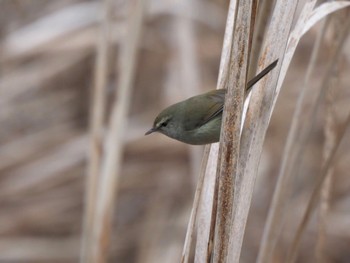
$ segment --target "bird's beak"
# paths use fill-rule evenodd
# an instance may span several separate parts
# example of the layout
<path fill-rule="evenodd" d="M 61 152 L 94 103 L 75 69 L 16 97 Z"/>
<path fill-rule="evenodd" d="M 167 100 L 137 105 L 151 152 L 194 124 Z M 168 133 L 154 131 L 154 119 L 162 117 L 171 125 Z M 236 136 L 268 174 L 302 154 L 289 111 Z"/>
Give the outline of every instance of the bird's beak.
<path fill-rule="evenodd" d="M 145 135 L 148 135 L 156 131 L 156 128 L 154 127 L 152 128 L 145 133 Z"/>

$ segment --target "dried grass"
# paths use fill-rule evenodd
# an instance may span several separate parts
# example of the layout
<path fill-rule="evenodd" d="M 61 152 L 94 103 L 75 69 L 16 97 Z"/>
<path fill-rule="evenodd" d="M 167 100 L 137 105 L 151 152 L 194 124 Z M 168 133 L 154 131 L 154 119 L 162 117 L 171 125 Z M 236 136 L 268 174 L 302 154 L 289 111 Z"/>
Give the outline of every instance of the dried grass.
<path fill-rule="evenodd" d="M 323 18 L 350 5 L 348 1 L 332 1 L 314 6 L 315 1 L 299 1 L 303 16 L 297 11 L 292 25 L 296 1 L 276 1 L 276 6 L 266 4 L 272 1 L 259 1 L 255 33 L 251 36 L 254 18 L 246 15 L 253 9 L 249 0 L 237 6 L 235 1 L 231 1 L 226 27 L 224 23 L 229 3 L 224 1 L 149 1 L 144 20 L 134 21 L 135 29 L 129 31 L 130 19 L 139 19 L 143 16 L 129 16 L 131 1 L 111 1 L 104 5 L 97 1 L 67 0 L 63 1 L 1 1 L 0 52 L 0 146 L 0 262 L 7 262 L 106 262 L 179 262 L 184 241 L 182 262 L 207 262 L 213 257 L 215 262 L 226 259 L 230 262 L 285 262 L 286 250 L 299 262 L 314 262 L 316 250 L 310 249 L 317 240 L 316 257 L 335 262 L 346 262 L 350 256 L 346 245 L 350 240 L 348 213 L 350 206 L 348 191 L 350 186 L 348 145 L 350 141 L 343 125 L 339 130 L 330 154 L 322 156 L 324 140 L 329 143 L 337 122 L 345 123 L 350 93 L 344 88 L 350 79 L 347 73 L 349 53 L 347 42 L 339 56 L 345 55 L 333 65 L 328 62 L 337 56 L 330 52 L 336 43 L 335 39 L 312 27 Z M 226 104 L 226 115 L 235 114 L 234 129 L 225 122 L 225 135 L 233 133 L 242 140 L 232 143 L 216 144 L 206 147 L 201 169 L 199 164 L 201 148 L 189 147 L 159 135 L 143 137 L 154 116 L 162 107 L 197 93 L 214 88 L 217 81 L 217 88 L 228 87 L 237 104 Z M 290 194 L 284 210 L 274 210 L 282 225 L 272 223 L 272 232 L 282 229 L 272 242 L 271 236 L 262 233 L 268 208 L 281 162 L 281 149 L 289 129 L 291 113 L 305 76 L 304 102 L 295 117 L 300 124 L 314 110 L 313 128 L 303 144 L 299 133 L 308 127 L 304 124 L 295 129 L 295 137 L 288 142 L 295 147 L 302 144 L 304 154 L 283 154 L 289 162 L 303 156 L 294 169 L 285 169 L 295 176 L 286 186 Z M 327 126 L 320 120 L 319 109 L 313 110 L 312 105 L 336 64 L 338 71 L 339 96 L 327 101 Z M 247 78 L 271 62 L 279 57 L 279 65 L 254 88 L 246 119 L 240 119 L 242 109 L 242 89 Z M 320 223 L 308 219 L 317 206 L 322 188 Z M 330 186 L 321 186 L 330 167 L 335 175 Z M 318 53 L 317 63 L 312 59 L 313 70 L 306 70 L 309 55 Z M 231 153 L 236 148 L 235 159 L 217 159 L 218 155 Z M 253 46 L 252 51 L 239 52 L 242 43 Z M 97 183 L 97 178 L 84 176 L 87 170 L 90 175 L 102 174 Z M 215 182 L 220 182 L 218 196 L 214 195 Z M 99 17 L 104 8 L 108 9 L 109 17 Z M 292 249 L 290 243 L 295 233 L 299 233 Z M 101 151 L 102 140 L 107 138 L 105 151 Z M 342 142 L 337 154 L 333 154 L 341 137 Z M 244 62 L 240 67 L 236 62 L 240 54 Z M 223 184 L 224 173 L 232 184 Z M 227 200 L 231 207 L 224 207 L 220 200 Z M 198 185 L 194 195 L 193 186 L 197 180 L 199 170 Z M 264 246 L 277 243 L 277 250 Z M 307 215 L 301 214 L 310 201 Z M 324 100 L 320 100 L 318 108 L 323 110 Z M 91 229 L 95 231 L 95 239 L 91 242 Z M 216 178 L 218 164 L 221 177 Z M 296 230 L 302 217 L 304 223 Z M 226 38 L 221 44 L 224 29 Z M 136 42 L 139 54 L 136 61 Z"/>

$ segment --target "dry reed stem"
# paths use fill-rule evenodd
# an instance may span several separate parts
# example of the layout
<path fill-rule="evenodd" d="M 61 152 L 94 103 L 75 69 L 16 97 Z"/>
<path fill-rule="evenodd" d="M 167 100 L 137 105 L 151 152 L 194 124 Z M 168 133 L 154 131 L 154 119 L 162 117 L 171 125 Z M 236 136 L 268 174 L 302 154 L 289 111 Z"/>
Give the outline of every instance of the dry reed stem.
<path fill-rule="evenodd" d="M 325 138 L 325 142 L 323 148 L 323 162 L 325 163 L 329 155 L 331 150 L 334 146 L 336 139 L 336 128 L 337 130 L 336 115 L 334 109 L 334 102 L 335 98 L 334 94 L 335 90 L 339 83 L 339 65 L 337 65 L 332 75 L 329 83 L 330 87 L 328 88 L 325 100 L 324 134 Z M 318 219 L 318 228 L 317 239 L 315 247 L 315 257 L 317 261 L 321 263 L 326 262 L 324 253 L 326 238 L 326 227 L 328 219 L 332 186 L 333 185 L 334 169 L 330 168 L 322 188 L 320 195 L 320 199 Z M 344 12 L 342 17 L 339 16 L 335 17 L 335 21 L 333 23 L 333 38 L 338 39 L 336 38 L 342 37 L 338 35 L 337 28 L 341 27 L 345 13 Z"/>
<path fill-rule="evenodd" d="M 190 254 L 191 248 L 193 244 L 193 240 L 195 233 L 195 229 L 197 220 L 199 204 L 200 204 L 200 200 L 203 188 L 206 169 L 207 166 L 210 149 L 210 145 L 207 145 L 204 150 L 199 176 L 196 189 L 193 203 L 186 233 L 186 236 L 183 249 L 181 262 L 184 263 L 188 263 Z"/>
<path fill-rule="evenodd" d="M 253 90 L 242 135 L 240 164 L 239 172 L 237 180 L 240 184 L 239 191 L 237 194 L 238 205 L 236 209 L 236 218 L 233 230 L 241 231 L 239 235 L 236 239 L 235 250 L 235 254 L 239 255 L 242 243 L 244 231 L 248 214 L 255 182 L 264 139 L 274 105 L 273 103 L 279 92 L 275 93 L 275 87 L 279 77 L 281 66 L 284 61 L 284 55 L 290 30 L 298 1 L 292 1 L 284 2 L 278 0 L 272 14 L 272 19 L 265 40 L 261 59 L 259 64 L 260 70 L 273 61 L 278 58 L 280 62 L 273 71 L 258 83 L 256 88 Z"/>
<path fill-rule="evenodd" d="M 299 225 L 291 247 L 288 253 L 286 263 L 292 263 L 296 261 L 297 254 L 301 239 L 302 235 L 305 231 L 307 224 L 311 217 L 313 211 L 317 203 L 321 189 L 325 179 L 326 179 L 329 172 L 335 159 L 337 151 L 342 140 L 350 124 L 350 113 L 348 116 L 342 128 L 338 134 L 336 141 L 324 165 L 321 173 L 316 183 L 316 185 L 312 193 L 310 200 L 309 200 L 305 214 L 304 214 L 301 222 Z"/>
<path fill-rule="evenodd" d="M 302 35 L 304 35 L 308 30 L 309 32 L 310 28 L 326 16 L 339 10 L 350 6 L 350 2 L 348 1 L 331 1 L 324 3 L 319 6 L 313 10 L 307 22 L 303 28 Z"/>
<path fill-rule="evenodd" d="M 98 181 L 102 155 L 103 143 L 103 126 L 105 118 L 106 105 L 106 89 L 108 74 L 108 61 L 110 36 L 112 4 L 112 0 L 104 0 L 103 7 L 103 17 L 98 39 L 97 54 L 95 65 L 95 76 L 93 88 L 90 118 L 90 129 L 89 152 L 86 183 L 85 198 L 85 212 L 83 220 L 84 224 L 81 252 L 81 262 L 89 262 L 89 251 L 92 234 L 96 198 L 99 181 Z"/>
<path fill-rule="evenodd" d="M 319 214 L 318 230 L 317 235 L 317 239 L 315 247 L 315 257 L 316 261 L 321 263 L 323 262 L 327 262 L 325 254 L 326 240 L 326 227 L 329 220 L 328 218 L 330 205 L 331 193 L 333 184 L 333 180 L 334 170 L 331 168 L 326 178 L 321 191 L 320 201 Z"/>
<path fill-rule="evenodd" d="M 220 31 L 224 22 L 224 18 L 226 11 L 217 6 L 217 4 L 213 2 L 191 1 L 170 1 L 172 0 L 163 1 L 153 0 L 150 5 L 149 12 L 151 16 L 167 15 L 176 17 L 181 16 L 203 25 L 207 26 L 211 29 L 215 31 Z M 197 2 L 200 4 L 196 4 L 196 9 L 192 9 L 191 5 L 195 2 Z"/>
<path fill-rule="evenodd" d="M 348 119 L 345 123 L 343 129 L 339 132 L 337 140 L 327 160 L 323 166 L 322 172 L 317 182 L 316 187 L 313 192 L 307 208 L 302 220 L 298 227 L 297 231 L 287 257 L 288 262 L 294 262 L 296 258 L 297 254 L 298 246 L 299 246 L 302 234 L 304 231 L 310 218 L 316 202 L 318 199 L 321 188 L 324 181 L 328 173 L 335 155 L 337 149 L 342 139 L 347 127 L 348 121 L 350 121 L 350 113 Z M 323 82 L 315 104 L 313 107 L 311 116 L 312 118 L 308 124 L 306 128 L 306 132 L 304 134 L 305 142 L 309 138 L 312 128 L 316 118 L 317 113 L 321 103 L 324 98 L 325 94 L 328 89 L 330 85 L 330 80 L 334 70 L 334 68 L 341 57 L 343 46 L 348 36 L 349 29 L 350 25 L 350 16 L 341 31 L 340 37 L 334 47 L 335 53 L 332 57 Z M 299 153 L 303 153 L 304 146 L 300 147 L 301 151 Z"/>
<path fill-rule="evenodd" d="M 296 150 L 294 164 L 291 168 L 291 174 L 297 174 L 300 167 L 295 164 L 301 163 L 306 146 L 316 121 L 316 115 L 321 105 L 321 103 L 325 96 L 326 90 L 327 92 L 329 78 L 325 78 L 323 82 L 317 97 L 313 105 L 310 116 L 311 116 L 311 120 L 304 125 L 301 136 L 300 141 Z M 338 47 L 334 49 L 334 54 L 331 61 L 328 66 L 327 73 L 326 71 L 326 76 L 330 76 L 337 62 L 337 60 L 341 54 L 341 46 L 344 43 L 339 42 L 335 44 Z M 334 2 L 335 5 L 340 2 Z M 350 2 L 348 2 L 348 6 L 350 6 Z M 340 9 L 332 9 L 336 11 Z M 343 31 L 341 34 L 345 34 Z M 322 7 L 322 6 L 318 8 L 320 9 Z M 343 29 L 346 30 L 346 28 Z M 325 5 L 327 4 L 322 4 Z"/>
<path fill-rule="evenodd" d="M 197 236 L 195 252 L 195 263 L 207 262 L 210 258 L 210 253 L 212 245 L 210 242 L 210 238 L 211 224 L 213 216 L 214 216 L 212 211 L 213 207 L 214 191 L 215 179 L 219 147 L 218 143 L 210 145 L 212 146 L 208 147 L 209 155 L 203 163 L 204 165 L 204 180 L 200 196 L 199 202 L 198 213 L 196 222 L 197 232 Z"/>
<path fill-rule="evenodd" d="M 197 241 L 195 251 L 195 263 L 207 262 L 210 259 L 212 247 L 211 234 L 213 232 L 211 228 L 213 219 L 216 215 L 213 211 L 215 176 L 218 158 L 219 144 L 214 144 L 210 146 L 209 155 L 205 169 L 203 189 L 199 201 L 198 222 Z M 219 74 L 217 84 L 217 89 L 226 88 L 226 84 L 228 77 L 228 70 L 232 45 L 231 47 L 235 22 L 236 2 L 231 0 L 230 3 L 227 17 L 223 45 L 220 62 Z M 193 207 L 192 210 L 196 208 Z"/>
<path fill-rule="evenodd" d="M 288 47 L 286 53 L 286 58 L 283 62 L 281 72 L 277 86 L 277 94 L 279 92 L 288 67 L 297 45 L 301 37 L 316 23 L 325 16 L 349 5 L 349 3 L 339 2 L 333 3 L 333 5 L 329 5 L 326 3 L 313 10 L 312 9 L 315 4 L 315 1 L 309 1 L 304 7 L 303 11 L 296 26 L 289 39 Z M 282 170 L 283 177 L 279 177 L 273 198 L 266 225 L 263 236 L 262 246 L 260 248 L 258 258 L 258 262 L 268 262 L 271 260 L 272 252 L 276 243 L 278 232 L 280 231 L 281 223 L 280 217 L 281 215 L 281 210 L 285 202 L 282 196 L 286 193 L 285 174 L 283 170 L 285 170 L 286 163 L 282 163 Z M 297 158 L 301 156 L 301 150 L 299 153 L 295 155 Z M 306 144 L 305 140 L 304 142 L 299 144 L 302 146 Z M 275 95 L 274 104 L 275 105 L 277 98 Z M 301 162 L 299 161 L 293 162 L 295 163 Z M 288 161 L 285 158 L 284 162 Z"/>
<path fill-rule="evenodd" d="M 236 5 L 236 1 L 231 0 L 230 3 L 226 22 L 224 39 L 223 44 L 221 55 L 219 73 L 217 84 L 217 89 L 227 88 L 226 84 L 228 80 L 229 68 L 229 66 L 231 55 L 233 36 L 234 29 L 235 25 L 236 9 L 237 9 Z"/>
<path fill-rule="evenodd" d="M 264 1 L 260 1 L 259 0 L 257 20 L 256 18 L 255 32 L 253 36 L 253 41 L 252 45 L 251 56 L 248 71 L 248 79 L 252 79 L 256 74 L 257 66 L 263 43 L 265 34 L 267 29 L 269 20 L 270 20 L 271 14 L 275 1 L 263 0 Z"/>
<path fill-rule="evenodd" d="M 277 243 L 278 237 L 282 228 L 283 218 L 286 199 L 289 197 L 291 189 L 290 184 L 291 178 L 291 174 L 289 173 L 291 161 L 295 155 L 293 155 L 293 146 L 295 146 L 296 136 L 297 138 L 297 132 L 300 128 L 300 123 L 302 112 L 302 107 L 305 96 L 305 92 L 308 85 L 312 70 L 314 68 L 318 52 L 324 34 L 325 24 L 319 32 L 311 57 L 307 70 L 303 86 L 298 97 L 292 120 L 291 127 L 288 134 L 282 157 L 281 164 L 274 194 L 272 200 L 267 219 L 262 239 L 258 257 L 258 262 L 268 262 L 272 260 L 273 251 Z M 304 8 L 303 13 L 309 13 L 312 9 L 316 1 L 313 1 L 308 8 Z"/>
<path fill-rule="evenodd" d="M 120 71 L 120 77 L 117 84 L 118 92 L 115 102 L 112 109 L 111 118 L 109 122 L 109 128 L 105 145 L 105 157 L 102 161 L 101 176 L 98 192 L 96 206 L 96 210 L 93 229 L 93 241 L 90 249 L 92 262 L 106 262 L 109 240 L 112 216 L 116 201 L 116 192 L 118 188 L 118 181 L 120 174 L 121 159 L 122 159 L 123 136 L 131 95 L 132 82 L 135 72 L 135 67 L 138 43 L 140 38 L 144 14 L 146 7 L 146 0 L 137 0 L 134 4 L 128 25 L 127 34 L 121 50 L 118 68 Z"/>
<path fill-rule="evenodd" d="M 301 37 L 311 29 L 315 24 L 328 15 L 343 8 L 350 6 L 350 1 L 334 1 L 322 4 L 313 10 L 309 9 L 314 6 L 314 0 L 309 0 L 305 4 L 303 14 L 298 20 L 298 22 L 296 26 L 288 40 L 288 44 L 284 59 L 282 64 L 281 71 L 278 81 L 277 88 L 277 94 L 279 93 L 286 74 L 291 61 L 294 54 L 297 46 Z M 274 96 L 273 107 L 275 106 L 278 96 Z"/>
<path fill-rule="evenodd" d="M 241 125 L 245 92 L 244 87 L 246 86 L 252 36 L 255 19 L 257 1 L 245 1 L 237 3 L 237 15 L 230 60 L 228 81 L 222 120 L 222 127 L 219 150 L 217 177 L 217 196 L 215 228 L 213 258 L 213 262 L 238 262 L 239 258 L 235 253 L 230 254 L 233 242 L 232 239 L 237 237 L 232 228 L 236 203 L 234 199 L 235 193 L 235 180 L 234 176 L 238 173 L 238 167 L 240 143 Z"/>

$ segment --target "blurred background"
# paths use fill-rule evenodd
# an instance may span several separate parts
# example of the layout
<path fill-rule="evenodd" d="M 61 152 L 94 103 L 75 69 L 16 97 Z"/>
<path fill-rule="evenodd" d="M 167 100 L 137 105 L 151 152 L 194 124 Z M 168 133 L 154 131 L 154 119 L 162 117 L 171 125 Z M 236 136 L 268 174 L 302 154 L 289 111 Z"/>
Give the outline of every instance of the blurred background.
<path fill-rule="evenodd" d="M 89 133 L 89 120 L 95 75 L 97 46 L 100 38 L 99 29 L 103 15 L 103 1 L 64 0 L 58 1 L 36 0 L 1 0 L 0 6 L 0 262 L 78 262 L 82 235 Z M 148 0 L 140 40 L 128 116 L 123 139 L 123 158 L 117 195 L 118 199 L 114 211 L 110 251 L 110 262 L 179 262 L 194 195 L 203 147 L 199 146 L 188 146 L 159 134 L 144 136 L 159 111 L 170 104 L 216 87 L 228 5 L 229 0 L 178 1 Z M 296 99 L 301 87 L 316 34 L 317 25 L 301 41 L 285 81 L 270 124 L 261 161 L 241 256 L 241 262 L 255 262 L 264 225 Z M 350 176 L 349 134 L 343 142 L 334 166 L 323 255 L 324 262 L 350 262 Z M 296 226 L 314 185 L 314 178 L 320 170 L 324 137 L 324 113 L 322 107 L 318 119 L 306 148 L 294 183 L 293 194 L 285 216 L 286 222 L 274 262 L 281 262 Z M 114 100 L 121 69 L 118 65 L 121 45 L 127 33 L 127 22 L 132 14 L 132 1 L 114 0 L 109 9 L 112 16 L 106 87 L 107 115 Z M 337 71 L 337 76 L 332 94 L 336 126 L 340 125 L 349 111 L 350 83 L 349 65 L 350 47 L 347 43 Z M 326 62 L 330 59 L 330 47 L 333 36 L 330 31 L 322 45 L 320 58 L 307 91 L 307 101 L 314 99 L 313 90 L 321 84 Z M 318 223 L 316 216 L 304 236 L 298 262 L 315 262 L 315 245 Z M 309 106 L 307 102 L 304 107 L 306 121 Z"/>

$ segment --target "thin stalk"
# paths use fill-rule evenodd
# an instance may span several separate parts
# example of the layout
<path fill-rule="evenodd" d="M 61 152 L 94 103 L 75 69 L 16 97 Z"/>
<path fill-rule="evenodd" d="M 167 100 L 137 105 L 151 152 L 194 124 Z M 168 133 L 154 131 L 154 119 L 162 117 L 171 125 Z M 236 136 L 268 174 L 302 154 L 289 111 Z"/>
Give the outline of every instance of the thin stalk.
<path fill-rule="evenodd" d="M 84 225 L 81 250 L 81 262 L 89 262 L 89 250 L 92 234 L 93 218 L 94 218 L 96 198 L 99 172 L 102 154 L 103 132 L 103 128 L 106 106 L 106 100 L 105 96 L 108 71 L 109 40 L 110 36 L 112 1 L 110 0 L 105 0 L 103 6 L 103 18 L 99 34 L 97 49 L 97 56 L 95 66 L 95 78 L 92 95 L 92 111 L 90 117 L 90 130 L 89 151 L 86 186 L 85 201 Z"/>
<path fill-rule="evenodd" d="M 296 106 L 287 138 L 283 153 L 277 182 L 266 222 L 259 252 L 257 262 L 271 262 L 273 251 L 277 243 L 278 237 L 282 228 L 283 217 L 285 205 L 285 201 L 288 197 L 290 195 L 291 187 L 289 187 L 291 179 L 291 174 L 288 173 L 290 166 L 291 159 L 296 157 L 293 151 L 295 144 L 297 133 L 300 129 L 300 122 L 303 112 L 302 112 L 306 91 L 306 87 L 308 87 L 311 75 L 313 71 L 319 52 L 322 40 L 325 32 L 325 21 L 318 34 L 311 56 L 304 80 L 304 82 L 297 100 Z"/>
<path fill-rule="evenodd" d="M 218 151 L 218 144 L 214 144 L 210 146 L 209 156 L 207 160 L 207 164 L 205 168 L 204 182 L 203 183 L 202 191 L 199 202 L 198 215 L 196 222 L 197 235 L 197 239 L 195 253 L 195 263 L 208 262 L 211 254 L 212 248 L 210 240 L 210 235 L 212 219 L 214 217 L 212 209 L 213 209 L 214 190 Z"/>
<path fill-rule="evenodd" d="M 334 102 L 335 98 L 334 94 L 337 87 L 339 83 L 339 65 L 337 65 L 332 75 L 329 83 L 330 85 L 327 92 L 325 100 L 324 129 L 324 134 L 325 140 L 323 148 L 323 163 L 325 163 L 329 155 L 331 150 L 334 146 L 336 139 L 336 128 L 337 130 L 336 115 L 334 109 Z M 335 169 L 331 168 L 328 173 L 322 188 L 320 195 L 320 202 L 318 212 L 318 228 L 317 239 L 315 247 L 315 257 L 318 262 L 325 262 L 325 258 L 324 251 L 326 239 L 326 227 L 330 205 L 331 192 L 332 188 L 334 174 L 334 170 Z M 343 15 L 339 14 L 333 21 L 332 26 L 333 30 L 332 31 L 333 39 L 336 39 L 340 37 L 339 34 L 340 33 L 337 29 L 342 25 L 347 14 L 346 12 L 342 12 Z"/>
<path fill-rule="evenodd" d="M 193 204 L 187 230 L 186 235 L 182 256 L 181 262 L 184 263 L 188 263 L 192 244 L 193 244 L 193 240 L 195 232 L 195 228 L 197 220 L 198 210 L 203 187 L 206 169 L 208 161 L 208 158 L 210 150 L 210 145 L 207 145 L 204 150 L 204 152 L 202 160 L 201 168 L 195 193 Z"/>
<path fill-rule="evenodd" d="M 97 204 L 96 202 L 97 210 L 95 216 L 93 231 L 93 243 L 91 256 L 93 262 L 106 262 L 111 224 L 112 217 L 116 201 L 116 193 L 118 186 L 122 156 L 123 138 L 124 128 L 126 127 L 127 115 L 130 102 L 132 83 L 135 73 L 135 67 L 137 55 L 138 45 L 142 30 L 143 19 L 146 7 L 147 0 L 136 0 L 132 9 L 132 14 L 130 14 L 126 37 L 120 52 L 120 58 L 119 63 L 120 77 L 117 84 L 118 89 L 118 93 L 112 109 L 111 118 L 109 122 L 109 127 L 105 147 L 105 157 L 102 162 L 101 179 L 98 189 Z"/>
<path fill-rule="evenodd" d="M 205 176 L 202 195 L 201 195 L 199 207 L 198 223 L 197 240 L 195 252 L 195 263 L 209 262 L 212 252 L 212 239 L 213 233 L 212 228 L 215 223 L 214 201 L 215 197 L 214 191 L 215 185 L 215 175 L 217 164 L 218 148 L 218 144 L 213 144 L 210 148 L 209 155 L 205 172 Z M 228 77 L 228 70 L 232 45 L 232 41 L 235 23 L 236 5 L 236 1 L 230 1 L 226 24 L 222 50 L 220 63 L 219 74 L 217 84 L 217 89 L 221 89 L 226 88 L 226 85 Z"/>
<path fill-rule="evenodd" d="M 280 71 L 285 59 L 285 54 L 293 18 L 295 14 L 298 1 L 277 1 L 273 11 L 271 21 L 265 39 L 259 64 L 260 70 L 265 67 L 274 60 L 279 59 L 279 62 L 274 70 L 258 83 L 252 93 L 244 125 L 241 141 L 239 172 L 237 180 L 240 186 L 237 194 L 237 198 L 240 205 L 236 209 L 236 218 L 233 230 L 241 230 L 241 235 L 235 239 L 241 241 L 236 243 L 236 251 L 240 248 L 242 244 L 244 230 L 246 225 L 249 210 L 253 193 L 254 186 L 258 171 L 258 167 L 261 155 L 264 140 L 267 129 L 274 106 L 273 102 L 278 95 L 278 89 L 276 92 L 276 87 L 281 73 Z"/>
<path fill-rule="evenodd" d="M 271 14 L 275 1 L 267 0 L 260 0 L 258 7 L 258 13 L 254 32 L 250 62 L 249 64 L 248 79 L 252 79 L 256 74 L 258 63 L 259 58 L 263 44 L 265 34 L 268 27 L 268 23 L 270 20 Z"/>
<path fill-rule="evenodd" d="M 340 34 L 340 38 L 334 47 L 335 53 L 329 66 L 320 90 L 318 97 L 314 106 L 311 114 L 312 118 L 307 127 L 303 137 L 304 141 L 298 152 L 299 155 L 297 159 L 299 161 L 300 156 L 304 150 L 304 146 L 310 137 L 311 132 L 316 118 L 315 117 L 321 104 L 328 89 L 331 77 L 333 73 L 334 68 L 341 57 L 342 53 L 343 47 L 348 36 L 350 24 L 350 16 L 344 25 L 344 26 Z M 288 254 L 288 258 L 289 262 L 294 262 L 301 237 L 302 233 L 306 227 L 308 221 L 312 211 L 308 211 L 313 209 L 314 203 L 318 198 L 320 189 L 316 188 L 313 193 L 308 207 L 304 216 L 301 224 L 299 225 L 297 233 L 293 241 L 293 244 Z M 321 188 L 326 175 L 325 176 L 323 171 L 317 186 Z M 337 143 L 335 147 L 339 144 L 342 137 L 342 132 L 345 132 L 347 126 L 345 126 L 339 136 Z M 324 170 L 330 168 L 326 165 L 331 165 L 328 162 L 324 166 Z M 329 159 L 334 159 L 331 155 Z"/>
<path fill-rule="evenodd" d="M 333 147 L 327 160 L 325 163 L 321 173 L 318 179 L 315 187 L 313 191 L 305 213 L 300 224 L 299 225 L 290 250 L 287 257 L 287 263 L 295 262 L 302 235 L 305 231 L 306 226 L 310 219 L 313 211 L 317 203 L 322 186 L 331 168 L 336 156 L 337 151 L 348 128 L 350 123 L 350 114 L 348 114 L 346 121 L 338 135 L 334 147 Z"/>
<path fill-rule="evenodd" d="M 232 239 L 235 234 L 232 230 L 232 226 L 234 217 L 234 209 L 236 205 L 234 198 L 235 192 L 234 176 L 238 173 L 238 167 L 243 106 L 245 95 L 245 88 L 247 81 L 247 76 L 253 28 L 255 19 L 257 1 L 242 1 L 237 3 L 237 12 L 236 25 L 234 29 L 234 38 L 232 44 L 227 91 L 224 105 L 218 162 L 219 166 L 217 172 L 217 189 L 218 193 L 217 198 L 214 244 L 213 257 L 213 262 L 239 262 L 240 249 L 231 253 L 233 243 Z"/>

